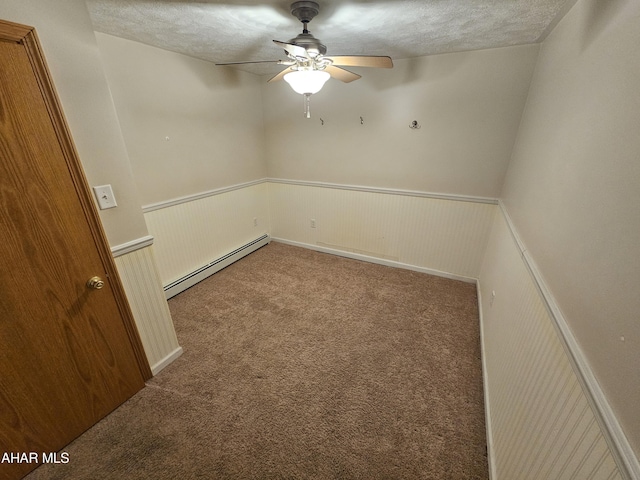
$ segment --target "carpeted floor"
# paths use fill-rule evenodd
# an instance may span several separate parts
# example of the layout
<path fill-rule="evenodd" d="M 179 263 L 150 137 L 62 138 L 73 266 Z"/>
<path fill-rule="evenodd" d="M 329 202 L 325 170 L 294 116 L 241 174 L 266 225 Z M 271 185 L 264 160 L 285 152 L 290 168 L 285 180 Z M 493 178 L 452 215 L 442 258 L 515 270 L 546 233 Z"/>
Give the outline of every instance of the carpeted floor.
<path fill-rule="evenodd" d="M 276 243 L 272 243 L 168 301 L 184 355 L 151 380 L 143 390 L 63 450 L 69 453 L 69 464 L 43 466 L 26 478 L 43 479 L 488 479 L 477 303 L 475 285 L 413 272 L 361 262 Z"/>

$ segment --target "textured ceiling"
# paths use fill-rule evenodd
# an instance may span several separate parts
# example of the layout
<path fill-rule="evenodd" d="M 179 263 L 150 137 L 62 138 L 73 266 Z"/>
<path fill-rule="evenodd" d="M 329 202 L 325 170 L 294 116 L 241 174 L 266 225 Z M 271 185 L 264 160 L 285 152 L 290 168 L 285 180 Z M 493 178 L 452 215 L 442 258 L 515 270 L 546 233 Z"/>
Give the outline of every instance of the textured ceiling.
<path fill-rule="evenodd" d="M 443 53 L 535 43 L 543 39 L 575 0 L 382 0 L 363 1 L 316 0 L 320 5 L 320 12 L 309 25 L 309 31 L 328 47 L 327 55 L 389 55 L 393 60 Z M 303 26 L 290 12 L 291 1 L 219 0 L 186 1 L 146 0 L 86 0 L 95 30 L 213 62 L 258 61 L 285 59 L 285 53 L 270 40 L 287 41 L 301 32 Z M 283 68 L 276 65 L 251 65 L 238 68 L 258 74 L 275 74 Z"/>

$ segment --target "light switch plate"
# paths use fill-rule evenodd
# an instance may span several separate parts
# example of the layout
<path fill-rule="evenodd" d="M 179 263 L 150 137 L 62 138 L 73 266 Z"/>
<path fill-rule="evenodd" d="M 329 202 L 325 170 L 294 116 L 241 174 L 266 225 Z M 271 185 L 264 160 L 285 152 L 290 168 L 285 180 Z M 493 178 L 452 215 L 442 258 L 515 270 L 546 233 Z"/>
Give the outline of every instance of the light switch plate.
<path fill-rule="evenodd" d="M 112 189 L 111 185 L 104 185 L 102 186 L 94 186 L 93 189 L 95 195 L 98 202 L 99 208 L 102 210 L 116 207 L 117 205 Z"/>

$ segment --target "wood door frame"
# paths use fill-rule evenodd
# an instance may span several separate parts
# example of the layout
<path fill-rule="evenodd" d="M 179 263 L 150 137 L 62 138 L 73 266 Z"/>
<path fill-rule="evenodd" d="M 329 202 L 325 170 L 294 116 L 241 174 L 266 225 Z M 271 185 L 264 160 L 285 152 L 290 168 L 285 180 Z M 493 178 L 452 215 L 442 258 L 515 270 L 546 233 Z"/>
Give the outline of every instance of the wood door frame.
<path fill-rule="evenodd" d="M 34 28 L 0 19 L 0 41 L 8 41 L 23 45 L 27 54 L 53 126 L 80 203 L 100 258 L 110 282 L 115 300 L 131 345 L 140 373 L 145 381 L 153 376 L 122 284 L 96 207 L 67 123 Z"/>

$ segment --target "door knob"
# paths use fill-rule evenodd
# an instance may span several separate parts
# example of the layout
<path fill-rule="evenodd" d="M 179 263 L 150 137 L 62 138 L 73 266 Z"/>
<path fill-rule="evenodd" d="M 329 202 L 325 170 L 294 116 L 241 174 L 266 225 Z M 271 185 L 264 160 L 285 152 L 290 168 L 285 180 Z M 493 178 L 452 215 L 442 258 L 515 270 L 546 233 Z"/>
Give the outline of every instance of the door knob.
<path fill-rule="evenodd" d="M 94 276 L 88 280 L 86 286 L 92 289 L 101 289 L 104 287 L 105 283 L 100 277 L 96 276 Z"/>

